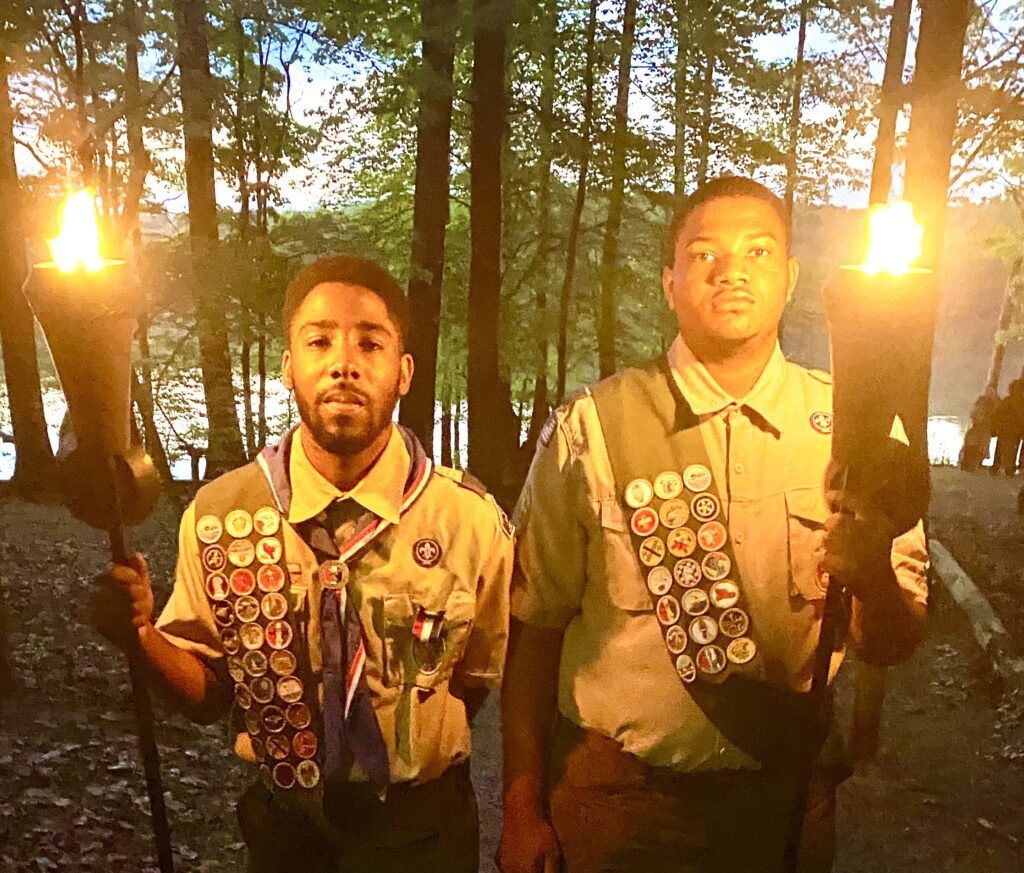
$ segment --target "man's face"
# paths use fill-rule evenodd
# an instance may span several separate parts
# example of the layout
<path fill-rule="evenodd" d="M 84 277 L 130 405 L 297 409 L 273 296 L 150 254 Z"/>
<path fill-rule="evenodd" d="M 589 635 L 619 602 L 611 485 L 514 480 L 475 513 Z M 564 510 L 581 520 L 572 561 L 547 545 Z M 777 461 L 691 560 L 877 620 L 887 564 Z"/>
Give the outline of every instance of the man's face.
<path fill-rule="evenodd" d="M 725 351 L 749 344 L 774 343 L 784 307 L 796 284 L 799 264 L 786 253 L 786 229 L 778 214 L 768 203 L 753 197 L 729 196 L 704 202 L 688 216 L 676 236 L 673 265 L 663 270 L 663 288 L 668 305 L 676 314 L 681 334 L 692 349 L 713 349 Z"/>
<path fill-rule="evenodd" d="M 413 370 L 412 356 L 402 352 L 400 336 L 383 300 L 365 287 L 333 282 L 317 285 L 307 294 L 293 317 L 289 333 L 289 345 L 283 356 L 282 373 L 285 386 L 294 390 L 301 420 L 318 445 L 332 455 L 351 456 L 370 446 L 391 421 L 397 400 L 408 392 Z"/>

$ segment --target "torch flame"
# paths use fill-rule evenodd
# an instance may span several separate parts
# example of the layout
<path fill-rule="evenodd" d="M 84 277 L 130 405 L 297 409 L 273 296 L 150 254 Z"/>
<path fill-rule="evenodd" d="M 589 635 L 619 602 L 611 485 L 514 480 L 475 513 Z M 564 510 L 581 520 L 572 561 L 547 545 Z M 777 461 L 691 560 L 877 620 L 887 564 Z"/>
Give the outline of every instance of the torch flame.
<path fill-rule="evenodd" d="M 88 271 L 97 271 L 105 265 L 99 250 L 99 231 L 94 197 L 91 191 L 83 189 L 69 195 L 64 205 L 60 233 L 55 239 L 48 240 L 53 260 L 62 272 L 71 272 L 78 268 L 83 268 Z"/>
<path fill-rule="evenodd" d="M 914 218 L 911 204 L 906 201 L 896 201 L 890 204 L 873 209 L 869 214 L 870 234 L 868 251 L 862 269 L 872 275 L 885 271 L 893 275 L 900 275 L 910 271 L 912 262 L 921 254 L 923 229 Z"/>

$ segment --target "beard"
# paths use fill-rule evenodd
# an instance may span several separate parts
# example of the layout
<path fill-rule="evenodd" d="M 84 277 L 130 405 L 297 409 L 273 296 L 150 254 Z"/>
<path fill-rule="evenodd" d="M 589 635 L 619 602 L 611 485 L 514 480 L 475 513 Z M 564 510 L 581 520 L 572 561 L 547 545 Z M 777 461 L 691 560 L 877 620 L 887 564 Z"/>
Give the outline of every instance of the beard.
<path fill-rule="evenodd" d="M 358 454 L 370 446 L 391 423 L 395 407 L 399 398 L 399 383 L 397 377 L 394 384 L 375 397 L 359 389 L 343 388 L 344 392 L 358 394 L 362 402 L 361 406 L 351 412 L 335 413 L 325 408 L 323 398 L 339 388 L 333 387 L 311 398 L 295 389 L 295 398 L 301 420 L 317 444 L 331 454 L 341 457 L 350 457 Z"/>

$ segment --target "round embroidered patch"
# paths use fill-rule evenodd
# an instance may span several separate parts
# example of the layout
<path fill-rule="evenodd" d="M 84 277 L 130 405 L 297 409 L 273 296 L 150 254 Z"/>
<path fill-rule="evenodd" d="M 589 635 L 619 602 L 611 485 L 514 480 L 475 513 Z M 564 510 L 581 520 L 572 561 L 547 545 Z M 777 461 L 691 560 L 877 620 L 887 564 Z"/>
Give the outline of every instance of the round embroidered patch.
<path fill-rule="evenodd" d="M 824 435 L 828 435 L 832 433 L 833 429 L 833 419 L 830 413 L 822 411 L 812 412 L 809 421 L 812 427 L 817 433 Z"/>
<path fill-rule="evenodd" d="M 429 568 L 436 566 L 440 560 L 442 554 L 442 550 L 439 544 L 436 540 L 429 538 L 424 538 L 415 542 L 413 549 L 413 556 L 416 563 L 422 567 Z"/>

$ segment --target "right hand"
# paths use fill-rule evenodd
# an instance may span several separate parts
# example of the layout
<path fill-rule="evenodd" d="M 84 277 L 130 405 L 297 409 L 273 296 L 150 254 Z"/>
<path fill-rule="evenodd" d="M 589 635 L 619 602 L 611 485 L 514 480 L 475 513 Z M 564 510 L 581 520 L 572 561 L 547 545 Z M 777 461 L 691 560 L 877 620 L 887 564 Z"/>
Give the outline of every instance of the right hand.
<path fill-rule="evenodd" d="M 154 598 L 147 565 L 143 557 L 136 552 L 129 560 L 128 565 L 115 564 L 107 571 L 97 576 L 90 600 L 90 624 L 104 636 L 120 648 L 125 650 L 138 645 L 140 630 L 151 624 L 154 610 Z"/>
<path fill-rule="evenodd" d="M 550 823 L 535 813 L 524 814 L 512 808 L 507 808 L 504 816 L 503 829 L 496 859 L 499 870 L 503 873 L 558 873 L 562 868 L 562 853 L 556 834 Z"/>

